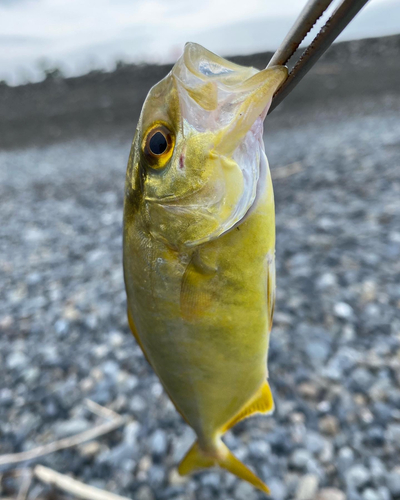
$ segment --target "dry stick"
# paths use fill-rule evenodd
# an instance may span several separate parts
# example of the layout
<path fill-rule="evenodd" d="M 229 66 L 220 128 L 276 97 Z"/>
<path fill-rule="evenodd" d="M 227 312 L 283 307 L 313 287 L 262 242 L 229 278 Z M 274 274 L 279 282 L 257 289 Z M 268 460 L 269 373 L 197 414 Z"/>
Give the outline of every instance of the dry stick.
<path fill-rule="evenodd" d="M 23 472 L 23 478 L 21 486 L 18 493 L 17 500 L 26 500 L 27 495 L 32 481 L 32 470 L 30 469 L 25 469 Z"/>
<path fill-rule="evenodd" d="M 41 465 L 37 465 L 34 469 L 34 475 L 39 479 L 46 483 L 59 488 L 71 494 L 86 500 L 131 500 L 126 497 L 123 497 L 92 486 L 87 485 L 70 477 L 57 472 Z"/>
<path fill-rule="evenodd" d="M 66 438 L 40 446 L 28 451 L 13 454 L 9 454 L 0 456 L 0 465 L 8 465 L 34 459 L 59 450 L 75 446 L 84 442 L 89 441 L 100 436 L 108 433 L 122 426 L 126 422 L 126 418 L 120 416 L 111 421 L 70 437 Z"/>
<path fill-rule="evenodd" d="M 120 415 L 114 411 L 106 407 L 102 406 L 95 402 L 87 398 L 86 397 L 85 402 L 85 403 L 88 409 L 93 413 L 101 417 L 108 419 L 113 419 L 120 418 Z"/>

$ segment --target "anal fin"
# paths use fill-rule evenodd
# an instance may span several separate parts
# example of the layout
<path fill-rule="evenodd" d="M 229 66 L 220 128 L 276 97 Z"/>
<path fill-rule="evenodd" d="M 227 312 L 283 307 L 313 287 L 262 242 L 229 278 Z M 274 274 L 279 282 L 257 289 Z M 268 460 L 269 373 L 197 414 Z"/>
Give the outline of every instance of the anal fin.
<path fill-rule="evenodd" d="M 274 409 L 274 403 L 272 393 L 268 381 L 265 381 L 260 388 L 246 406 L 240 410 L 240 412 L 231 420 L 227 423 L 223 429 L 224 433 L 235 425 L 240 421 L 250 416 L 258 413 L 267 414 L 272 413 Z"/>

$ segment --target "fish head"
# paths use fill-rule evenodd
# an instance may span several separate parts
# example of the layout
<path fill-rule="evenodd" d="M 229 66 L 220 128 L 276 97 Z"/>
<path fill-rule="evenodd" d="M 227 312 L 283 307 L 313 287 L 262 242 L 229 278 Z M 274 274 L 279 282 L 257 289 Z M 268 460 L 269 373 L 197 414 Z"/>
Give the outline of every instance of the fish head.
<path fill-rule="evenodd" d="M 274 93 L 287 77 L 286 67 L 276 66 L 260 71 L 254 68 L 239 65 L 217 56 L 197 44 L 187 43 L 183 54 L 166 77 L 151 89 L 144 103 L 130 155 L 127 178 L 127 200 L 139 212 L 150 234 L 176 248 L 184 246 L 192 247 L 214 239 L 233 228 L 248 212 L 255 200 L 260 172 L 260 156 L 263 151 L 263 123 Z"/>

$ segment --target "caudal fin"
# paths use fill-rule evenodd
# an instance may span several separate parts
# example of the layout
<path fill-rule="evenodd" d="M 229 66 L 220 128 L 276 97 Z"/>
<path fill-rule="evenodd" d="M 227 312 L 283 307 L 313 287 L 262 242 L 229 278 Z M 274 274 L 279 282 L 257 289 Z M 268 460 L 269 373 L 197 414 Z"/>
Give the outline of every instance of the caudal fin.
<path fill-rule="evenodd" d="M 219 441 L 216 454 L 212 456 L 202 451 L 196 441 L 183 459 L 178 468 L 179 473 L 182 475 L 186 475 L 192 472 L 218 465 L 240 478 L 246 481 L 267 494 L 270 494 L 270 490 L 261 479 L 257 477 L 254 473 L 235 457 L 222 441 Z"/>

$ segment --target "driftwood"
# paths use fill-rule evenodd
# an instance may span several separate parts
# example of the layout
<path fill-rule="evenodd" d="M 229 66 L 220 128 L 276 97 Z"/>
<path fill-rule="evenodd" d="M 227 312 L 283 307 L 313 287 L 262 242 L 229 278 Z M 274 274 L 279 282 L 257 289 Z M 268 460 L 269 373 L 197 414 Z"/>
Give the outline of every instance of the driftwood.
<path fill-rule="evenodd" d="M 86 500 L 130 500 L 129 498 L 120 496 L 92 486 L 87 485 L 68 476 L 59 473 L 51 469 L 38 464 L 34 469 L 34 474 L 36 478 L 46 483 L 54 486 L 73 495 Z"/>
<path fill-rule="evenodd" d="M 72 447 L 91 440 L 108 433 L 122 426 L 126 421 L 125 417 L 118 416 L 113 418 L 113 420 L 99 425 L 93 428 L 73 436 L 49 443 L 24 452 L 2 455 L 0 457 L 0 466 L 5 465 L 14 464 L 34 459 L 66 448 Z"/>
<path fill-rule="evenodd" d="M 90 411 L 95 414 L 103 418 L 108 419 L 117 419 L 122 417 L 119 414 L 112 410 L 103 406 L 102 406 L 95 402 L 87 398 L 85 400 L 85 404 Z"/>
<path fill-rule="evenodd" d="M 32 470 L 30 469 L 24 469 L 22 472 L 22 483 L 18 493 L 17 500 L 26 500 L 27 495 L 32 481 Z"/>

